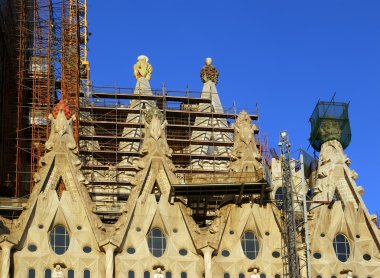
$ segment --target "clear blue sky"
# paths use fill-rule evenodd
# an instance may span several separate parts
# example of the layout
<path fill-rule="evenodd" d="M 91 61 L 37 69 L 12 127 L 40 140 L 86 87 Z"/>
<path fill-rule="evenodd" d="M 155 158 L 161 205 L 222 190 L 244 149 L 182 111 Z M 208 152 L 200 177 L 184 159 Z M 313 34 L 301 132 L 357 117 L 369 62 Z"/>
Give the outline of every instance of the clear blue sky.
<path fill-rule="evenodd" d="M 336 101 L 350 102 L 351 129 L 353 134 L 351 144 L 346 151 L 352 162 L 352 166 L 359 174 L 358 184 L 365 188 L 364 199 L 371 213 L 380 212 L 379 198 L 380 174 L 380 105 L 380 0 L 355 1 L 351 0 L 286 1 L 272 0 L 201 1 L 167 0 L 159 1 L 91 0 L 89 6 L 90 41 L 89 45 L 92 82 L 96 85 L 112 85 L 132 87 L 136 84 L 131 69 L 138 55 L 146 54 L 154 68 L 151 86 L 159 89 L 164 81 L 168 89 L 185 90 L 188 83 L 191 90 L 201 90 L 202 86 L 199 75 L 205 57 L 211 56 L 220 73 L 219 94 L 224 106 L 231 107 L 234 100 L 239 108 L 253 110 L 257 102 L 260 109 L 260 130 L 268 134 L 270 146 L 277 147 L 278 132 L 285 129 L 289 131 L 293 149 L 308 146 L 309 126 L 308 119 L 318 99 L 327 100 L 336 92 Z"/>

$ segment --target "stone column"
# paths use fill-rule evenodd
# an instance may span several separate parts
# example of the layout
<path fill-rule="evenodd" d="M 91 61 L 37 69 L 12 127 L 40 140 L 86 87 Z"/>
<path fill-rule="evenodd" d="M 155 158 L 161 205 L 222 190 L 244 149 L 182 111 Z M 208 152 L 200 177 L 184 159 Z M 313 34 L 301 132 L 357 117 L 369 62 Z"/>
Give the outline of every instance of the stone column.
<path fill-rule="evenodd" d="M 10 262 L 11 257 L 10 259 L 11 250 L 14 245 L 14 244 L 7 241 L 3 241 L 0 245 L 0 246 L 2 250 L 2 254 L 1 258 L 2 262 L 1 274 L 1 278 L 9 278 Z"/>
<path fill-rule="evenodd" d="M 204 258 L 205 278 L 212 278 L 212 254 L 214 250 L 214 249 L 208 246 L 202 249 L 201 250 L 203 254 Z"/>
<path fill-rule="evenodd" d="M 114 251 L 116 247 L 115 246 L 111 244 L 107 244 L 107 245 L 103 247 L 106 253 L 106 278 L 113 278 L 114 268 Z"/>

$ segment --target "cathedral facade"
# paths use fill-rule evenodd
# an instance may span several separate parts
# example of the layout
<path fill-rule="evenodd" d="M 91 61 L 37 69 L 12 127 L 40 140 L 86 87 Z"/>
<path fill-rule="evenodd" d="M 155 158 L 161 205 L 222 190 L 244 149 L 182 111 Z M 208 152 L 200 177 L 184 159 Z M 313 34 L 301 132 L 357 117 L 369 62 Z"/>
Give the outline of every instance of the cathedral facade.
<path fill-rule="evenodd" d="M 153 70 L 146 56 L 140 56 L 134 70 L 137 83 L 133 94 L 146 97 L 145 101 L 135 98 L 127 107 L 141 110 L 140 118 L 132 117 L 123 119 L 129 123 L 140 123 L 142 128 L 131 125 L 122 132 L 131 135 L 132 127 L 139 140 L 123 143 L 120 147 L 138 150 L 139 155 L 131 160 L 126 151 L 120 165 L 135 168 L 124 172 L 120 179 L 128 184 L 125 190 L 126 201 L 121 203 L 117 218 L 111 223 L 99 217 L 97 207 L 102 206 L 108 187 L 98 188 L 94 193 L 88 182 L 95 173 L 81 168 L 89 159 L 84 161 L 80 147 L 74 138 L 72 124 L 75 117 L 63 98 L 55 107 L 50 117 L 51 131 L 44 155 L 40 161 L 40 169 L 34 176 L 34 188 L 19 217 L 14 219 L 0 218 L 0 277 L 56 277 L 179 278 L 288 277 L 283 235 L 282 178 L 281 157 L 272 157 L 269 162 L 265 160 L 256 140 L 257 127 L 248 113 L 242 110 L 232 125 L 222 117 L 210 118 L 211 114 L 224 113 L 216 89 L 219 74 L 209 58 L 200 74 L 204 87 L 199 99 L 211 100 L 209 106 L 201 104 L 190 109 L 197 115 L 190 135 L 195 142 L 190 146 L 192 174 L 182 175 L 183 169 L 173 162 L 179 151 L 173 148 L 168 133 L 170 123 L 151 91 L 149 83 Z M 295 237 L 301 277 L 307 277 L 308 270 L 313 278 L 354 277 L 363 278 L 380 277 L 380 243 L 379 230 L 362 200 L 363 188 L 356 185 L 357 174 L 349 166 L 350 162 L 338 137 L 330 136 L 321 143 L 318 165 L 310 175 L 296 169 L 297 160 L 291 162 L 296 217 L 301 218 L 303 209 L 297 197 L 313 191 L 307 210 L 308 242 L 306 242 L 303 226 L 298 227 Z M 190 202 L 199 196 L 217 204 L 210 209 L 205 204 L 196 208 Z M 100 169 L 103 164 L 90 156 L 92 163 Z M 209 149 L 207 142 L 218 141 L 217 147 Z M 306 181 L 306 192 L 299 185 L 301 179 Z M 205 156 L 211 152 L 218 155 L 216 160 Z M 233 130 L 233 136 L 226 136 L 226 129 Z M 210 133 L 204 131 L 210 126 L 216 129 Z M 96 174 L 104 176 L 103 169 Z M 311 269 L 307 269 L 309 257 Z"/>

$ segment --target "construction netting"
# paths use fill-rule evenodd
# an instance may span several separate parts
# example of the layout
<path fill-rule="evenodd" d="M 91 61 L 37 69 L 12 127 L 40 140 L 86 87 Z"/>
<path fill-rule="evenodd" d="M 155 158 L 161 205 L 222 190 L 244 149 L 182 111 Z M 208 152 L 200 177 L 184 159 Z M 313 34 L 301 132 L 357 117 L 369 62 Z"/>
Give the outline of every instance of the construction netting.
<path fill-rule="evenodd" d="M 309 140 L 311 145 L 315 150 L 320 151 L 322 144 L 328 141 L 333 140 L 339 140 L 344 150 L 349 144 L 351 140 L 351 132 L 348 114 L 348 103 L 330 102 L 319 101 L 316 106 L 310 118 L 311 128 L 311 132 Z"/>

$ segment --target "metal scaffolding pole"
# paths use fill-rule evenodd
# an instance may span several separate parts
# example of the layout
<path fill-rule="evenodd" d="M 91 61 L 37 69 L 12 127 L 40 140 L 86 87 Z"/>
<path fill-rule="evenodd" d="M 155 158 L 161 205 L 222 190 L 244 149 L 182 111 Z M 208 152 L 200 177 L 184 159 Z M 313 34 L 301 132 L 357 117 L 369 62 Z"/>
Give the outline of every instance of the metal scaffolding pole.
<path fill-rule="evenodd" d="M 296 227 L 294 207 L 293 198 L 293 190 L 291 170 L 290 159 L 290 145 L 288 133 L 284 131 L 280 133 L 280 137 L 279 146 L 281 150 L 281 160 L 283 191 L 284 189 L 283 200 L 283 230 L 284 256 L 284 277 L 295 278 L 300 278 L 300 271 L 299 260 L 297 252 L 296 243 Z"/>
<path fill-rule="evenodd" d="M 303 208 L 304 226 L 304 230 L 305 236 L 304 241 L 305 239 L 306 253 L 306 262 L 307 278 L 311 278 L 311 267 L 310 254 L 309 231 L 308 224 L 307 211 L 306 190 L 305 172 L 304 159 L 302 151 L 301 151 L 300 155 L 300 159 L 302 178 L 302 194 Z"/>

